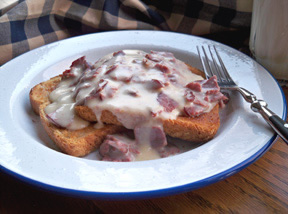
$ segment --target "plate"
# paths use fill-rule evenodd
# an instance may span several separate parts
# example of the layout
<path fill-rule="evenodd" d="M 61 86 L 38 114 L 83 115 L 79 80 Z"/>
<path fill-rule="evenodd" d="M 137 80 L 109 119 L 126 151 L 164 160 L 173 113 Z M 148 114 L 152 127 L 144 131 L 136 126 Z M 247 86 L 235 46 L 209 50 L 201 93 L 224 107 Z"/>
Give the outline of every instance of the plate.
<path fill-rule="evenodd" d="M 219 43 L 198 37 L 176 33 L 152 31 L 117 31 L 92 34 L 68 39 L 50 44 L 31 51 L 12 60 L 1 67 L 0 128 L 0 157 L 1 169 L 18 178 L 46 190 L 78 197 L 100 199 L 138 199 L 165 196 L 197 189 L 226 178 L 246 167 L 260 157 L 268 150 L 275 140 L 276 136 L 263 119 L 251 110 L 249 105 L 236 93 L 230 94 L 231 99 L 228 105 L 220 112 L 221 126 L 214 139 L 204 144 L 182 154 L 162 159 L 136 162 L 123 163 L 103 162 L 96 160 L 93 154 L 83 158 L 72 157 L 57 151 L 51 141 L 41 127 L 38 117 L 32 112 L 29 101 L 29 91 L 33 86 L 54 76 L 65 70 L 73 60 L 86 54 L 88 61 L 93 62 L 108 53 L 123 49 L 140 49 L 146 51 L 155 50 L 172 52 L 178 58 L 198 68 L 203 69 L 197 54 L 196 45 L 215 45 L 220 53 L 233 79 L 240 85 L 255 93 L 258 98 L 265 100 L 273 111 L 284 119 L 286 115 L 286 102 L 282 90 L 270 73 L 251 58 L 229 47 Z"/>

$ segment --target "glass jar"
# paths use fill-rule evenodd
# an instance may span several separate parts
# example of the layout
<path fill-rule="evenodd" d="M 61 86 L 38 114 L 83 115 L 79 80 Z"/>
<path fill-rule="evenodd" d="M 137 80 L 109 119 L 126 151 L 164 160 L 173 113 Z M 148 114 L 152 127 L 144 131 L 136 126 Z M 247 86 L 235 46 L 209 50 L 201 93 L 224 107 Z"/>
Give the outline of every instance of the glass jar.
<path fill-rule="evenodd" d="M 252 21 L 251 25 L 250 42 L 249 46 L 253 56 L 256 60 L 258 62 L 271 72 L 273 76 L 277 79 L 282 80 L 288 80 L 288 0 L 254 0 L 253 5 Z"/>

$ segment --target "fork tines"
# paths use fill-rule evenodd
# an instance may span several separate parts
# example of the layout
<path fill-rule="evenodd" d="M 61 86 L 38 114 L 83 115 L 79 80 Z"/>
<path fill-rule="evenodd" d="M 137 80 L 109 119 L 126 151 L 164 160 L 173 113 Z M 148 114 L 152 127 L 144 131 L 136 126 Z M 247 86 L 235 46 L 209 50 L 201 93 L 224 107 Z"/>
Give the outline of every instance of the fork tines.
<path fill-rule="evenodd" d="M 214 75 L 216 75 L 219 84 L 223 84 L 226 83 L 231 84 L 235 84 L 231 77 L 230 76 L 215 46 L 213 44 L 212 48 L 209 44 L 207 50 L 209 51 L 206 51 L 204 46 L 199 47 L 198 45 L 197 47 L 198 55 L 199 55 L 206 77 L 209 78 Z"/>

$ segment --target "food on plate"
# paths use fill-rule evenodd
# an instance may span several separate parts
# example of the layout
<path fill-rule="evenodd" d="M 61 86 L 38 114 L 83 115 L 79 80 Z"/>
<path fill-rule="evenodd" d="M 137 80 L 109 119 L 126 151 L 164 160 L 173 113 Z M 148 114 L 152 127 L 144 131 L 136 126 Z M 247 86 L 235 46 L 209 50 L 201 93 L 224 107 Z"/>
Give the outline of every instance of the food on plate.
<path fill-rule="evenodd" d="M 94 150 L 99 147 L 102 142 L 107 135 L 117 133 L 123 130 L 123 127 L 111 125 L 107 125 L 100 129 L 95 129 L 94 124 L 90 123 L 87 127 L 77 130 L 64 129 L 51 123 L 46 114 L 44 110 L 47 105 L 51 103 L 49 97 L 50 92 L 54 90 L 61 81 L 61 75 L 50 79 L 50 80 L 41 83 L 33 87 L 30 92 L 30 101 L 32 108 L 36 114 L 40 115 L 41 122 L 45 130 L 49 136 L 60 149 L 65 153 L 74 156 L 84 156 L 90 153 Z"/>
<path fill-rule="evenodd" d="M 98 148 L 102 160 L 113 161 L 129 161 L 151 159 L 165 157 L 179 153 L 181 149 L 167 141 L 166 135 L 188 141 L 195 142 L 206 142 L 214 137 L 220 125 L 219 112 L 219 107 L 223 107 L 226 97 L 221 93 L 215 76 L 205 80 L 201 71 L 175 58 L 172 53 L 152 51 L 148 53 L 137 50 L 123 50 L 109 54 L 98 60 L 95 64 L 91 65 L 82 57 L 74 61 L 69 69 L 65 71 L 60 75 L 37 85 L 30 92 L 31 105 L 35 112 L 40 114 L 42 124 L 50 137 L 59 147 L 63 152 L 75 156 L 83 156 Z"/>

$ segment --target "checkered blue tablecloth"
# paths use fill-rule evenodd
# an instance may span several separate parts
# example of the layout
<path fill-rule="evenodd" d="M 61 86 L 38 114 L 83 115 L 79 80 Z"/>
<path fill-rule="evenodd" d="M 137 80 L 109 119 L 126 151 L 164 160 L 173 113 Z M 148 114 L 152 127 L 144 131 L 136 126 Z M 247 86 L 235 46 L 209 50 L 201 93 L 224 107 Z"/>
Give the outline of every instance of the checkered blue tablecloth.
<path fill-rule="evenodd" d="M 173 31 L 196 35 L 215 35 L 222 32 L 240 32 L 244 30 L 248 31 L 250 27 L 252 6 L 253 0 L 76 0 L 72 1 L 64 0 L 20 0 L 9 10 L 0 10 L 0 65 L 1 65 L 19 55 L 37 47 L 59 40 L 79 35 L 104 31 L 128 29 Z M 237 34 L 228 34 L 229 40 L 237 40 Z"/>

